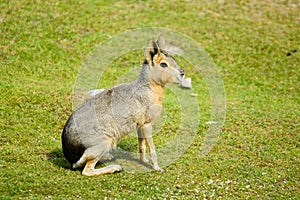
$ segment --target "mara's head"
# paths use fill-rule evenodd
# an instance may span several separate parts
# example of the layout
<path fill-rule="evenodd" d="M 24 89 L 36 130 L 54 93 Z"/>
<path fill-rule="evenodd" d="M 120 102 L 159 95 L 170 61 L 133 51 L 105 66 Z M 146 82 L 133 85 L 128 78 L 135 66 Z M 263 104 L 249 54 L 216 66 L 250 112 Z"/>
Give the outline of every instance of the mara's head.
<path fill-rule="evenodd" d="M 180 83 L 184 77 L 184 72 L 177 64 L 174 58 L 170 55 L 164 50 L 165 43 L 165 39 L 161 36 L 159 36 L 157 40 L 158 41 L 152 41 L 149 46 L 145 51 L 145 59 L 144 64 L 147 69 L 147 73 L 148 79 L 149 79 L 157 84 L 161 85 L 165 85 L 167 83 Z"/>

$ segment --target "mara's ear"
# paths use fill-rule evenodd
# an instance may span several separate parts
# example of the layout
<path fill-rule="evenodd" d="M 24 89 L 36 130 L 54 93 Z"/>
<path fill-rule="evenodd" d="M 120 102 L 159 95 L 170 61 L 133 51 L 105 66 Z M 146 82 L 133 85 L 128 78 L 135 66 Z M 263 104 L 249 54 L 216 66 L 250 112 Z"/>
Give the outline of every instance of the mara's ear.
<path fill-rule="evenodd" d="M 153 60 L 153 58 L 155 55 L 160 53 L 160 49 L 158 45 L 155 41 L 151 41 L 149 47 L 145 51 L 145 59 L 149 65 L 150 64 L 151 64 Z"/>
<path fill-rule="evenodd" d="M 161 33 L 158 37 L 157 42 L 157 43 L 159 47 L 159 48 L 164 49 L 166 45 L 166 43 L 165 39 Z"/>

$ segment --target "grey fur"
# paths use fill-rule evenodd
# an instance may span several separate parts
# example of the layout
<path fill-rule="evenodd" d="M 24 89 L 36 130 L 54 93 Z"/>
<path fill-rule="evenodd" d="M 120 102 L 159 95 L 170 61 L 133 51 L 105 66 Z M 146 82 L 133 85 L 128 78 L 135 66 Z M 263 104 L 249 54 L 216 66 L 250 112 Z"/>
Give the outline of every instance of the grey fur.
<path fill-rule="evenodd" d="M 155 170 L 163 170 L 158 166 L 157 157 L 152 137 L 152 124 L 160 114 L 162 108 L 163 90 L 166 83 L 179 83 L 182 81 L 184 74 L 183 70 L 179 68 L 174 59 L 163 50 L 164 39 L 160 36 L 157 42 L 151 42 L 150 47 L 145 50 L 145 59 L 140 76 L 132 82 L 118 85 L 97 94 L 86 102 L 71 115 L 64 128 L 62 136 L 62 142 L 63 152 L 67 160 L 72 164 L 74 168 L 85 166 L 81 174 L 90 176 L 116 172 L 123 169 L 118 165 L 112 165 L 99 169 L 94 168 L 97 162 L 102 159 L 112 159 L 111 153 L 121 139 L 134 130 L 138 131 L 141 160 L 145 162 L 147 161 L 145 152 L 147 143 L 149 151 L 151 163 Z M 169 67 L 160 67 L 161 62 L 167 63 Z"/>

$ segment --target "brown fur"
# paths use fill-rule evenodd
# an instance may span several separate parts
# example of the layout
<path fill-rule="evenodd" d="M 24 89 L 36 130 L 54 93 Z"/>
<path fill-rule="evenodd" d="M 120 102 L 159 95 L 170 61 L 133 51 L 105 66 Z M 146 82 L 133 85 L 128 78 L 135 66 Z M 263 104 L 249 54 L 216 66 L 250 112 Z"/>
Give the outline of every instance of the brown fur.
<path fill-rule="evenodd" d="M 100 93 L 93 98 L 88 100 L 71 115 L 64 128 L 62 136 L 62 145 L 64 154 L 68 161 L 70 161 L 74 168 L 85 166 L 81 174 L 91 176 L 117 172 L 122 170 L 121 166 L 117 165 L 110 165 L 99 169 L 95 169 L 97 162 L 103 159 L 111 159 L 113 150 L 119 141 L 133 130 L 136 129 L 138 134 L 140 157 L 141 161 L 147 162 L 146 147 L 147 145 L 153 169 L 162 171 L 157 162 L 157 156 L 152 136 L 152 125 L 158 117 L 162 109 L 164 94 L 164 86 L 168 83 L 179 83 L 183 77 L 184 73 L 175 62 L 174 58 L 167 54 L 163 49 L 164 40 L 160 37 L 156 42 L 152 41 L 150 47 L 145 50 L 145 59 L 140 76 L 135 80 L 129 83 L 121 84 L 113 87 Z"/>

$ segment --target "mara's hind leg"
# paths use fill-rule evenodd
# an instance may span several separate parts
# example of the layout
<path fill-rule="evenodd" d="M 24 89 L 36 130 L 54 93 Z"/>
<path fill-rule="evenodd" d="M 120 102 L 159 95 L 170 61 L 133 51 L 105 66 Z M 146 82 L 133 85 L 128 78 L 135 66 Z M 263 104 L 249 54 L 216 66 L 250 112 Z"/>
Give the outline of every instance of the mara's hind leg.
<path fill-rule="evenodd" d="M 73 169 L 79 168 L 83 166 L 84 166 L 85 163 L 90 160 L 94 160 L 95 159 L 97 163 L 100 159 L 108 160 L 113 159 L 113 157 L 111 153 L 112 148 L 112 144 L 109 142 L 111 141 L 103 140 L 104 141 L 100 144 L 96 146 L 91 147 L 85 150 L 83 154 L 77 162 L 72 165 Z"/>
<path fill-rule="evenodd" d="M 98 161 L 102 159 L 103 157 L 106 158 L 111 156 L 111 153 L 113 146 L 110 140 L 103 140 L 102 143 L 96 146 L 88 148 L 86 150 L 82 156 L 73 166 L 75 168 L 82 166 L 85 164 L 85 166 L 82 172 L 82 175 L 91 176 L 99 175 L 118 172 L 122 170 L 121 166 L 117 165 L 110 165 L 102 168 L 96 169 L 95 168 L 96 165 Z"/>
<path fill-rule="evenodd" d="M 122 167 L 119 165 L 109 165 L 105 167 L 97 169 L 95 169 L 95 165 L 96 165 L 98 161 L 95 159 L 91 160 L 89 160 L 87 161 L 85 166 L 82 172 L 82 175 L 91 176 L 101 175 L 106 174 L 111 174 L 117 172 L 123 171 Z"/>
<path fill-rule="evenodd" d="M 74 162 L 72 166 L 73 168 L 74 169 L 79 168 L 83 166 L 84 166 L 85 162 L 86 164 L 87 158 L 87 152 L 84 152 L 84 153 L 79 160 L 75 163 Z"/>

